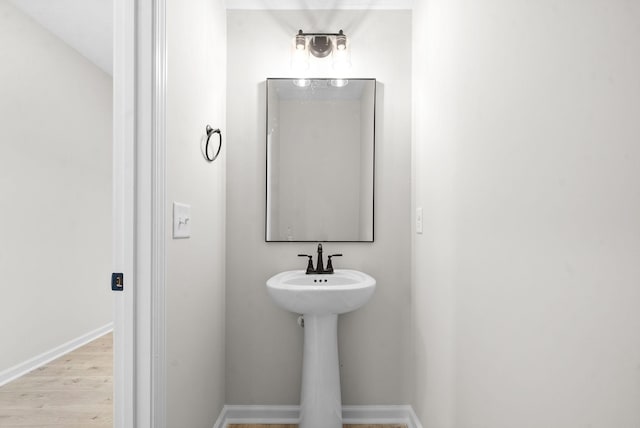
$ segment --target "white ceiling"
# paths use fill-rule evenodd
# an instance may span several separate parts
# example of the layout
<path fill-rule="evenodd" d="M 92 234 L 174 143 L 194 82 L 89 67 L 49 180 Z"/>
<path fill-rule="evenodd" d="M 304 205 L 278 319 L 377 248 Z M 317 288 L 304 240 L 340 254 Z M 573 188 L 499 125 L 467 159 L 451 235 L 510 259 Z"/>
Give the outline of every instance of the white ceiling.
<path fill-rule="evenodd" d="M 227 9 L 266 9 L 270 10 L 287 9 L 311 9 L 315 10 L 320 9 L 328 10 L 339 9 L 353 9 L 360 10 L 364 9 L 368 10 L 375 9 L 411 9 L 414 0 L 226 0 L 226 5 Z"/>
<path fill-rule="evenodd" d="M 108 74 L 112 75 L 113 23 L 113 0 L 11 0 L 14 4 L 37 22 L 74 48 Z M 413 0 L 226 0 L 227 9 L 411 9 Z"/>
<path fill-rule="evenodd" d="M 112 52 L 113 4 L 112 0 L 11 0 L 16 6 L 66 43 L 74 48 L 108 74 L 112 75 Z"/>

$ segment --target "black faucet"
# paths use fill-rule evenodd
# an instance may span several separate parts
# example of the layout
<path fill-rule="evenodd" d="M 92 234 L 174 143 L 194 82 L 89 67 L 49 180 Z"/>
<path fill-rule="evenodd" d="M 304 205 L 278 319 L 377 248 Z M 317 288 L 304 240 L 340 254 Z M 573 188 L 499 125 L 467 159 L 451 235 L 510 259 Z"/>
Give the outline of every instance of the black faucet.
<path fill-rule="evenodd" d="M 323 251 L 322 244 L 318 242 L 317 251 L 317 257 L 316 268 L 315 273 L 321 274 L 325 273 L 324 265 L 323 260 Z"/>
<path fill-rule="evenodd" d="M 302 254 L 298 254 L 299 257 L 308 257 L 308 262 L 306 272 L 306 274 L 332 274 L 334 271 L 331 258 L 337 256 L 342 256 L 342 254 L 336 254 L 328 255 L 328 260 L 326 269 L 324 268 L 323 255 L 323 250 L 322 245 L 323 244 L 319 243 L 317 249 L 317 262 L 315 270 L 313 264 L 312 255 Z"/>

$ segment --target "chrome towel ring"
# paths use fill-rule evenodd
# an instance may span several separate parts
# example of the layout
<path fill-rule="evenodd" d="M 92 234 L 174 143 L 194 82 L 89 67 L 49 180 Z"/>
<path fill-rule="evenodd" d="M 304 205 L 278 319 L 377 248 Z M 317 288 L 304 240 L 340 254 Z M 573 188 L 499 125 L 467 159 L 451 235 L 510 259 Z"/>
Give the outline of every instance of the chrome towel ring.
<path fill-rule="evenodd" d="M 213 162 L 218 156 L 220 152 L 222 145 L 222 135 L 220 129 L 213 129 L 210 125 L 206 125 L 206 133 L 207 135 L 205 147 L 204 154 L 208 162 Z M 209 151 L 209 146 L 210 140 L 213 134 L 217 134 L 218 138 L 218 147 L 213 157 L 210 156 Z"/>

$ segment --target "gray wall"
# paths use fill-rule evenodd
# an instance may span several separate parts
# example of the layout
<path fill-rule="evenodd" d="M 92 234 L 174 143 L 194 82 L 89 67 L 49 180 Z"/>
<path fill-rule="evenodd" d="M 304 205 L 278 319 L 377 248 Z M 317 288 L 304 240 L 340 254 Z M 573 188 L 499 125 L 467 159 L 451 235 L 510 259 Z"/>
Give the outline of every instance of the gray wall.
<path fill-rule="evenodd" d="M 0 320 L 0 373 L 5 370 L 106 325 L 112 321 L 112 302 L 108 283 L 111 265 L 111 192 L 112 78 L 6 1 L 0 0 L 0 220 L 0 273 L 1 277 Z"/>
<path fill-rule="evenodd" d="M 352 67 L 345 77 L 374 77 L 379 80 L 376 152 L 376 240 L 373 244 L 355 243 L 325 244 L 325 251 L 345 253 L 336 266 L 359 269 L 373 275 L 378 281 L 377 292 L 366 306 L 339 319 L 339 338 L 343 400 L 344 404 L 385 404 L 409 402 L 411 393 L 410 276 L 410 176 L 411 54 L 409 41 L 411 37 L 411 13 L 406 11 L 229 11 L 228 16 L 228 72 L 227 279 L 226 303 L 227 317 L 227 404 L 297 404 L 299 400 L 303 330 L 296 325 L 296 315 L 278 308 L 267 295 L 265 281 L 279 271 L 304 268 L 306 261 L 295 256 L 299 253 L 315 251 L 315 244 L 264 243 L 265 186 L 265 78 L 270 77 L 293 77 L 290 67 L 290 43 L 297 30 L 336 31 L 342 28 L 352 41 Z M 329 61 L 312 61 L 309 75 L 315 77 L 336 77 Z"/>
<path fill-rule="evenodd" d="M 274 240 L 304 240 L 319 239 L 326 240 L 332 237 L 339 240 L 354 241 L 359 239 L 360 202 L 358 196 L 360 192 L 360 126 L 354 127 L 352 121 L 359 119 L 360 101 L 342 101 L 338 103 L 329 101 L 319 101 L 313 104 L 305 100 L 281 100 L 279 104 L 279 161 L 278 170 L 279 216 L 278 220 L 280 233 Z M 307 121 L 308 117 L 331 117 L 329 127 L 325 121 Z M 300 123 L 308 122 L 307 132 L 301 132 Z M 317 135 L 323 135 L 322 144 L 317 144 Z M 323 203 L 318 203 L 318 192 L 323 195 Z M 307 172 L 301 178 L 300 171 Z M 332 168 L 325 168 L 330 163 Z"/>
<path fill-rule="evenodd" d="M 213 163 L 207 163 L 201 152 L 201 143 L 207 123 L 225 133 L 226 26 L 223 1 L 200 0 L 189 3 L 188 7 L 178 0 L 169 0 L 167 4 L 167 37 L 168 43 L 167 92 L 167 280 L 166 300 L 167 322 L 167 427 L 211 428 L 221 410 L 225 400 L 224 349 L 225 302 L 224 291 L 225 265 L 225 167 L 226 155 L 224 146 L 219 158 Z M 191 205 L 191 239 L 171 240 L 173 200 Z"/>
<path fill-rule="evenodd" d="M 413 297 L 416 357 L 415 406 L 425 427 L 559 428 L 640 426 L 639 330 L 640 326 L 640 143 L 640 3 L 625 1 L 489 1 L 471 2 L 433 0 L 414 3 L 414 118 L 415 206 L 425 208 L 425 233 L 414 237 Z"/>

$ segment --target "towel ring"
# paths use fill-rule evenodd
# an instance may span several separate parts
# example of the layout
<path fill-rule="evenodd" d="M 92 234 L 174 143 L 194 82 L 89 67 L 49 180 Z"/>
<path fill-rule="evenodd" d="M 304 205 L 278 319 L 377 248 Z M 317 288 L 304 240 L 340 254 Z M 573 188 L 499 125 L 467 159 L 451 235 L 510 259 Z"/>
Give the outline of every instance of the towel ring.
<path fill-rule="evenodd" d="M 206 125 L 206 132 L 207 136 L 204 154 L 208 162 L 213 162 L 218 156 L 220 152 L 222 145 L 222 135 L 220 129 L 213 129 L 210 125 Z M 217 150 L 214 156 L 212 157 L 209 156 L 209 145 L 211 136 L 217 133 L 219 142 Z"/>

